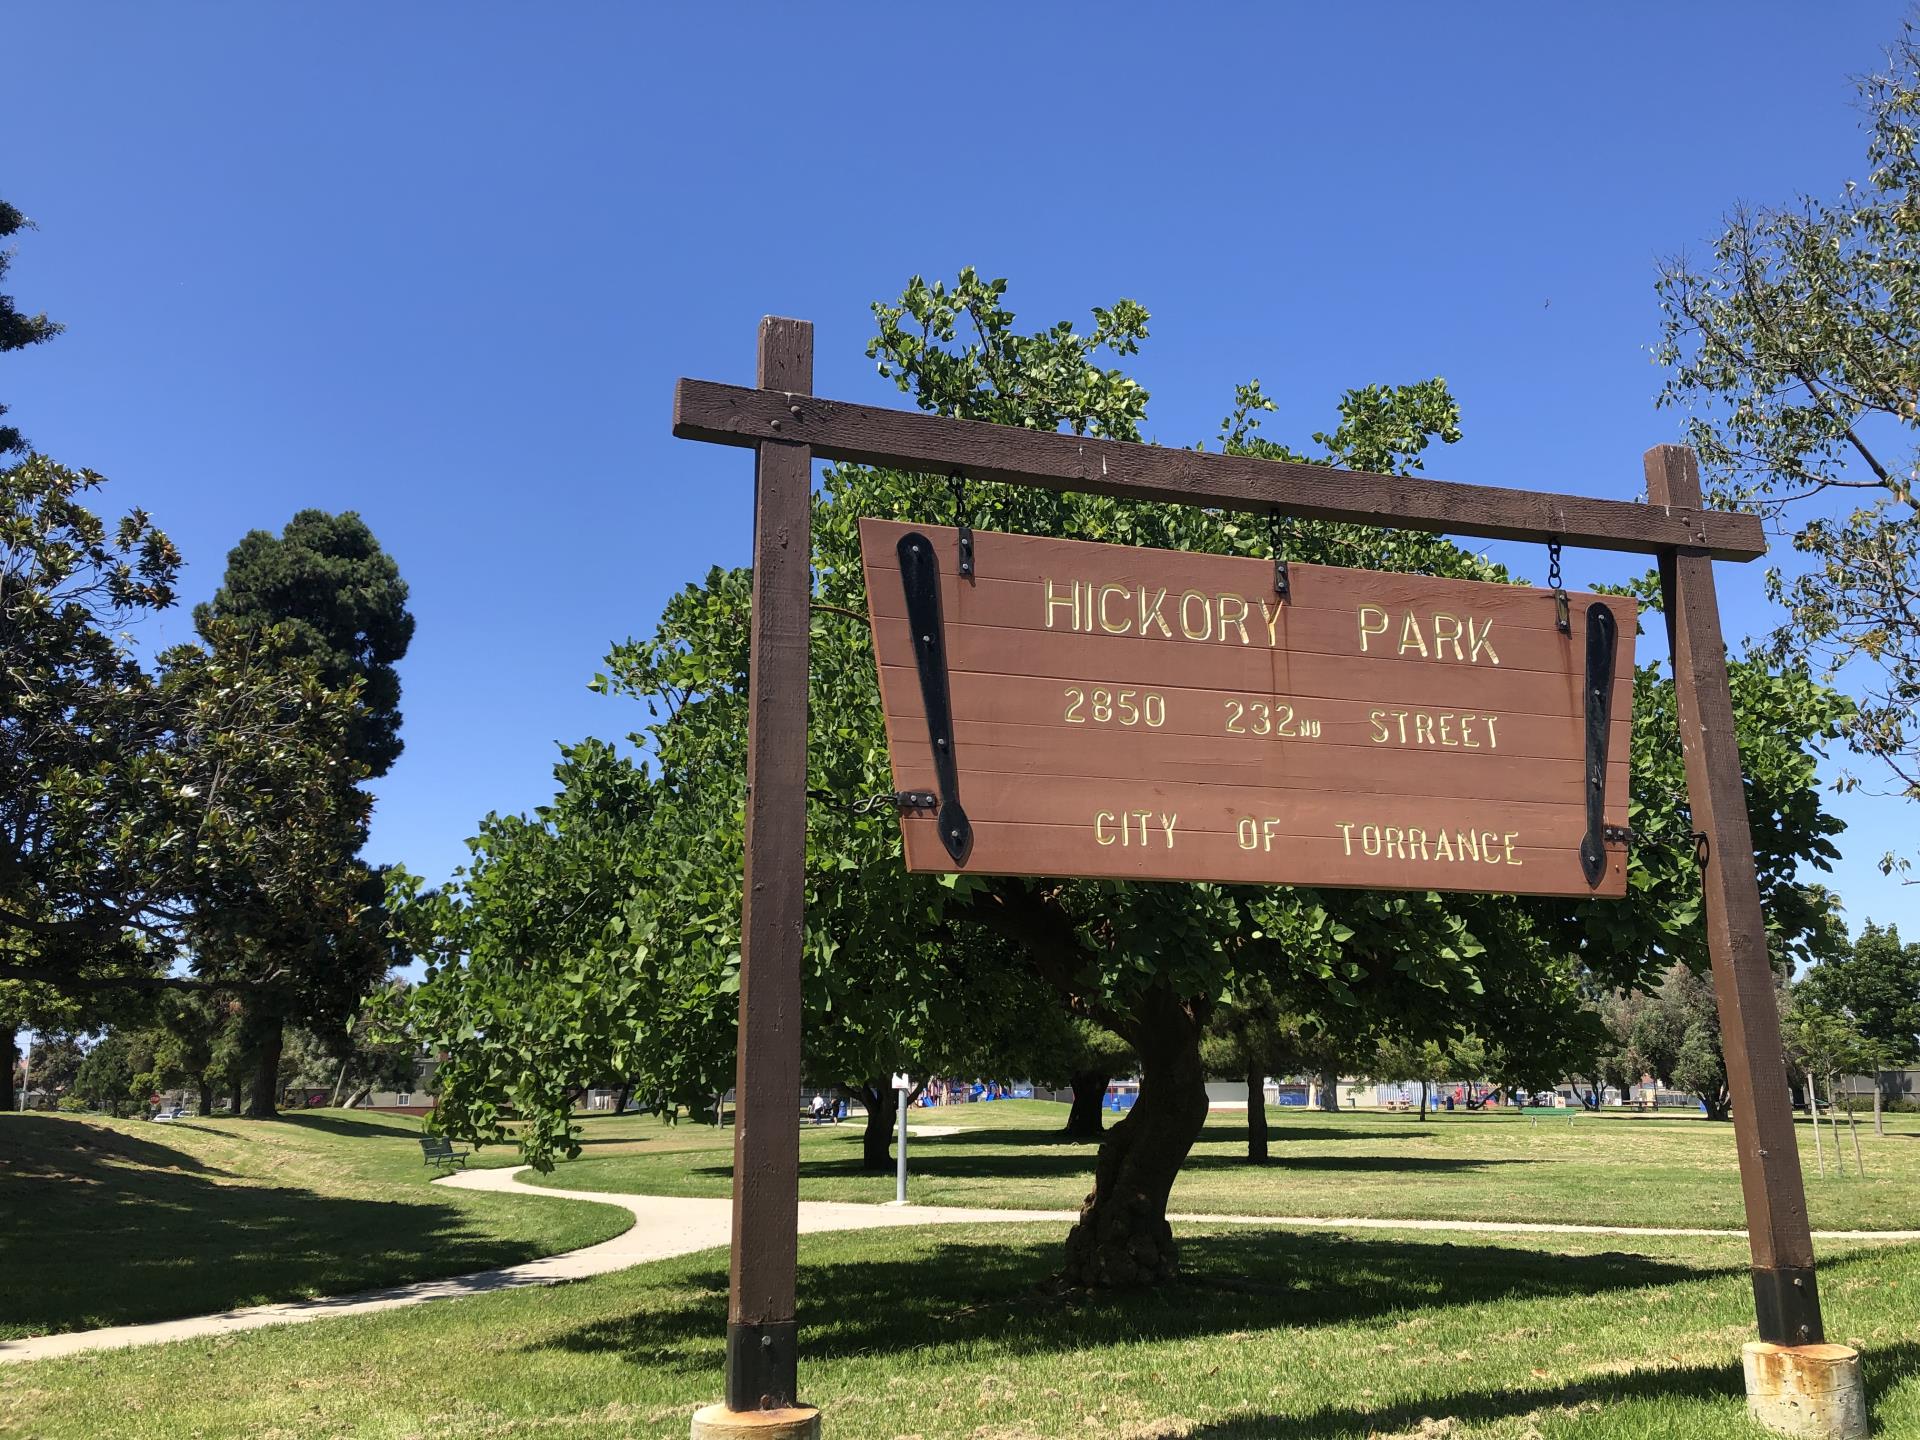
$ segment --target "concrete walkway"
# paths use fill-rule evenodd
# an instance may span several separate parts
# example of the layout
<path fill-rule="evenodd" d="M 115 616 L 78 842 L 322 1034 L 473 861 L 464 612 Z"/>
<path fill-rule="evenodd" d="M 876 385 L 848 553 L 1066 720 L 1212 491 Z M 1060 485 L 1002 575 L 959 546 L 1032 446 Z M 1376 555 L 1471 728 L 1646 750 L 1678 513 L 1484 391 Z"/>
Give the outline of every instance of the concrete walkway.
<path fill-rule="evenodd" d="M 730 1201 L 523 1186 L 516 1179 L 527 1167 L 466 1170 L 435 1182 L 452 1188 L 515 1193 L 617 1205 L 630 1211 L 635 1222 L 625 1233 L 599 1244 L 518 1265 L 447 1279 L 417 1282 L 340 1297 L 262 1305 L 193 1318 L 0 1341 L 0 1363 L 39 1360 L 95 1351 L 222 1335 L 266 1327 L 370 1313 L 441 1300 L 588 1278 L 648 1262 L 726 1246 L 730 1238 Z M 1180 1223 L 1241 1225 L 1291 1229 L 1430 1231 L 1507 1234 L 1744 1238 L 1743 1230 L 1511 1222 L 1180 1214 L 1169 1217 Z M 1075 1211 L 889 1205 L 804 1201 L 798 1208 L 801 1234 L 927 1225 L 1073 1221 Z M 1920 1230 L 1894 1231 L 1817 1231 L 1814 1238 L 1831 1241 L 1920 1242 Z"/>

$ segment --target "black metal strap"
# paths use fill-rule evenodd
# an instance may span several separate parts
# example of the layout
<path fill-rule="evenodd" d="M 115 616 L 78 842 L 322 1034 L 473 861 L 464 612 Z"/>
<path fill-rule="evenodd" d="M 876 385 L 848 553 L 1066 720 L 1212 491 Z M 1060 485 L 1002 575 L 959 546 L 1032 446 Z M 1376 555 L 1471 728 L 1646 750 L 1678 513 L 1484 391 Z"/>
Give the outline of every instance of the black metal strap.
<path fill-rule="evenodd" d="M 966 482 L 964 476 L 957 473 L 950 478 L 955 503 L 956 525 L 958 536 L 958 572 L 961 578 L 971 581 L 974 576 L 974 539 L 966 504 Z"/>
<path fill-rule="evenodd" d="M 963 865 L 971 847 L 972 829 L 959 799 L 958 773 L 954 750 L 947 664 L 945 658 L 937 557 L 930 539 L 917 531 L 901 537 L 897 547 L 908 620 L 917 663 L 941 802 L 937 820 L 941 842 L 955 862 Z"/>
<path fill-rule="evenodd" d="M 1583 873 L 1590 886 L 1597 888 L 1606 870 L 1605 780 L 1608 746 L 1613 669 L 1617 643 L 1617 623 L 1611 608 L 1597 601 L 1589 606 L 1586 617 L 1587 647 L 1585 698 L 1586 801 L 1587 827 L 1579 849 Z"/>
<path fill-rule="evenodd" d="M 1283 604 L 1290 600 L 1290 576 L 1288 562 L 1285 557 L 1281 536 L 1279 512 L 1269 512 L 1269 537 L 1274 566 L 1274 586 L 1276 595 Z"/>

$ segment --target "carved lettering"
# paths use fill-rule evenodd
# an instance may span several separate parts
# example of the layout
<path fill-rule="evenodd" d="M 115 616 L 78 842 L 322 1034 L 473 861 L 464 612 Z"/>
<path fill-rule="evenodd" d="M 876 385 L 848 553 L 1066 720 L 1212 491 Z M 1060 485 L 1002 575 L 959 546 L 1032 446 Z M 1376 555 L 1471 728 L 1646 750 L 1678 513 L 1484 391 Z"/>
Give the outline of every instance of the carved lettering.
<path fill-rule="evenodd" d="M 1164 587 L 1159 589 L 1150 602 L 1146 587 L 1142 587 L 1138 597 L 1139 607 L 1138 633 L 1145 637 L 1148 631 L 1149 624 L 1157 625 L 1163 638 L 1173 639 L 1173 632 L 1160 610 L 1167 597 L 1167 591 Z"/>
<path fill-rule="evenodd" d="M 1201 592 L 1189 590 L 1181 595 L 1179 614 L 1182 632 L 1189 640 L 1206 640 L 1212 638 L 1214 611 L 1209 597 Z M 1191 606 L 1196 602 L 1200 605 L 1201 626 L 1197 631 L 1191 619 Z"/>
<path fill-rule="evenodd" d="M 1490 619 L 1486 620 L 1483 629 L 1475 619 L 1468 618 L 1469 663 L 1478 663 L 1482 650 L 1485 650 L 1488 660 L 1493 665 L 1498 666 L 1500 661 L 1497 653 L 1490 644 L 1488 638 L 1494 622 Z"/>
<path fill-rule="evenodd" d="M 1055 624 L 1055 609 L 1059 606 L 1066 606 L 1070 612 L 1070 629 L 1078 630 L 1078 582 L 1071 582 L 1069 595 L 1064 597 L 1057 595 L 1054 581 L 1049 577 L 1045 582 L 1046 614 L 1046 628 L 1053 629 Z"/>
<path fill-rule="evenodd" d="M 1245 622 L 1250 609 L 1247 601 L 1239 595 L 1231 592 L 1222 592 L 1217 596 L 1219 625 L 1219 640 L 1224 643 L 1227 639 L 1229 626 L 1236 627 L 1241 645 L 1250 644 Z M 1236 613 L 1229 613 L 1229 604 L 1238 608 Z"/>
<path fill-rule="evenodd" d="M 1361 605 L 1358 611 L 1358 617 L 1361 653 L 1368 653 L 1370 637 L 1385 634 L 1390 621 L 1387 612 L 1379 607 L 1370 605 Z M 1377 619 L 1377 624 L 1370 623 L 1370 619 Z"/>

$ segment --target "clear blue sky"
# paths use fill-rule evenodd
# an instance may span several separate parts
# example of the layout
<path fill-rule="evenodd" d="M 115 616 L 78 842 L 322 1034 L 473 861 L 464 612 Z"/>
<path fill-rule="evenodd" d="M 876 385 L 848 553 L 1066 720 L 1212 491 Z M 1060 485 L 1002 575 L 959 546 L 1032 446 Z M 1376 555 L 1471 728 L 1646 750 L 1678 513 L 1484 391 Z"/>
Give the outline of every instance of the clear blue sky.
<path fill-rule="evenodd" d="M 1463 405 L 1466 440 L 1429 464 L 1442 478 L 1632 497 L 1646 446 L 1678 437 L 1676 416 L 1654 411 L 1655 257 L 1705 244 L 1728 205 L 1831 190 L 1862 164 L 1848 75 L 1873 67 L 1904 13 L 1899 3 L 1568 6 L 918 6 L 14 5 L 0 19 L 9 75 L 0 192 L 41 223 L 22 245 L 12 288 L 70 326 L 57 343 L 0 361 L 0 390 L 41 449 L 112 476 L 109 504 L 151 509 L 189 558 L 184 601 L 146 640 L 182 639 L 238 536 L 310 506 L 359 509 L 403 567 L 420 625 L 403 673 L 406 753 L 382 787 L 371 853 L 438 878 L 459 862 L 477 816 L 546 799 L 556 740 L 635 729 L 640 711 L 584 689 L 611 640 L 647 631 L 672 589 L 747 552 L 750 460 L 669 437 L 670 385 L 677 374 L 750 382 L 757 317 L 780 312 L 816 321 L 820 393 L 901 404 L 863 357 L 870 300 L 969 263 L 1012 280 L 1011 301 L 1034 326 L 1129 295 L 1155 315 L 1137 372 L 1154 394 L 1150 431 L 1169 444 L 1211 437 L 1235 382 L 1257 376 L 1284 405 L 1273 432 L 1305 441 L 1344 386 L 1446 376 Z M 1841 887 L 1851 916 L 1914 921 L 1920 894 L 1878 877 L 1872 861 L 1913 827 L 1910 806 L 1849 796 Z M 1734 635 L 1765 626 L 1757 575 L 1722 566 Z M 1569 553 L 1569 580 L 1618 577 L 1620 562 Z M 1538 580 L 1543 556 L 1501 555 Z"/>

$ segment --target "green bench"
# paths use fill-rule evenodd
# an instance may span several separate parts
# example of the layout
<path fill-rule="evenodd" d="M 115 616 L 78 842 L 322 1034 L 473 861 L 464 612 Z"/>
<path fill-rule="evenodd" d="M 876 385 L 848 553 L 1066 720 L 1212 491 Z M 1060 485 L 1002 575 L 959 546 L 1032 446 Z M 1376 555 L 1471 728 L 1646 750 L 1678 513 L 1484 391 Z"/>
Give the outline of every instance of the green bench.
<path fill-rule="evenodd" d="M 424 1134 L 418 1137 L 423 1153 L 423 1163 L 429 1166 L 464 1167 L 469 1151 L 464 1149 L 456 1149 L 446 1137 L 440 1135 Z"/>

